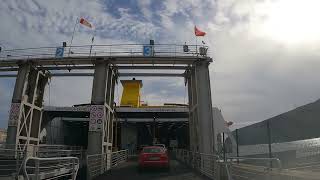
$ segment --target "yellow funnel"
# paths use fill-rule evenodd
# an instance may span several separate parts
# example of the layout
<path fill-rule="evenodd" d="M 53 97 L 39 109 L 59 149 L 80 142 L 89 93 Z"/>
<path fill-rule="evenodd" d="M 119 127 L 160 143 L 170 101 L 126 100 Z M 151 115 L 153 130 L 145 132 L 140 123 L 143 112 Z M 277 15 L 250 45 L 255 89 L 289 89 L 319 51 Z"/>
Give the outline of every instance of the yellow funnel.
<path fill-rule="evenodd" d="M 133 79 L 134 80 L 121 80 L 122 85 L 123 87 L 123 91 L 120 106 L 141 107 L 140 106 L 140 90 L 142 87 L 142 81 Z"/>

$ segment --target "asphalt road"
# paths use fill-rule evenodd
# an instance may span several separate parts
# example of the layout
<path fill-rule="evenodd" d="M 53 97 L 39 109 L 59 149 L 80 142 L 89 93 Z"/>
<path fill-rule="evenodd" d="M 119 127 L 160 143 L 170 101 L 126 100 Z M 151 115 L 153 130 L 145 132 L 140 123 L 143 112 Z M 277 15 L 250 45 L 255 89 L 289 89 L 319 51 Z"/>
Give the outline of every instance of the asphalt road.
<path fill-rule="evenodd" d="M 169 171 L 158 169 L 148 169 L 141 172 L 138 171 L 138 165 L 137 160 L 131 160 L 128 162 L 123 164 L 100 176 L 95 179 L 98 180 L 127 180 L 125 179 L 132 180 L 148 180 L 152 179 L 157 180 L 208 180 L 207 178 L 202 176 L 197 173 L 193 172 L 192 170 L 181 164 L 177 161 L 175 160 L 171 160 L 170 163 L 170 169 Z"/>

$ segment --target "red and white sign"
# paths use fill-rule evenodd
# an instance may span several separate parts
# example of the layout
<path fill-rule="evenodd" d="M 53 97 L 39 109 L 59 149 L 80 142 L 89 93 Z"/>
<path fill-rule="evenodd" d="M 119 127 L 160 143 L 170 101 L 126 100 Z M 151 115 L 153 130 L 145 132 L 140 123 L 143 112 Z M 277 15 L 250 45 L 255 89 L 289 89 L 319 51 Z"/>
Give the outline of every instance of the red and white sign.
<path fill-rule="evenodd" d="M 20 112 L 20 108 L 21 104 L 19 103 L 12 103 L 11 105 L 9 117 L 9 123 L 8 121 L 9 126 L 17 126 L 18 124 Z"/>
<path fill-rule="evenodd" d="M 103 123 L 105 120 L 106 119 L 105 114 L 105 106 L 103 105 L 92 105 L 90 109 L 90 114 L 89 127 L 89 131 L 102 131 L 103 129 Z"/>

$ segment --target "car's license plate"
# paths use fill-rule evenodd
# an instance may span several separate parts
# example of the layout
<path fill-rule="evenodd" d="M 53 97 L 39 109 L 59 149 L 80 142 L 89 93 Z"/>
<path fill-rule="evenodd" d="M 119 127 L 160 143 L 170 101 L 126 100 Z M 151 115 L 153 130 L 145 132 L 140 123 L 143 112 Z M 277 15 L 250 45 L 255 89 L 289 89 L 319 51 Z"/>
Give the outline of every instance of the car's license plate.
<path fill-rule="evenodd" d="M 150 157 L 149 160 L 159 160 L 161 158 L 157 157 Z"/>

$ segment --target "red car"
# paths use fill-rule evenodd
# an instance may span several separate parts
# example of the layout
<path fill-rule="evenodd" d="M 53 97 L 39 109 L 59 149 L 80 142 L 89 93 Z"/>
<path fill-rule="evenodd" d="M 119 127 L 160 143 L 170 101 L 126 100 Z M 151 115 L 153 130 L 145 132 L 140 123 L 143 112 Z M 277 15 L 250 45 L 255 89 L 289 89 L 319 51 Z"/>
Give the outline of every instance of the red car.
<path fill-rule="evenodd" d="M 143 168 L 152 167 L 156 167 L 169 169 L 169 158 L 166 149 L 162 147 L 156 146 L 148 146 L 143 148 L 139 155 L 139 170 L 142 170 Z"/>

